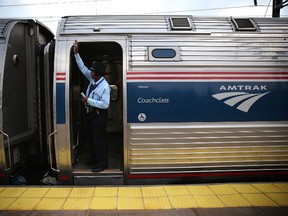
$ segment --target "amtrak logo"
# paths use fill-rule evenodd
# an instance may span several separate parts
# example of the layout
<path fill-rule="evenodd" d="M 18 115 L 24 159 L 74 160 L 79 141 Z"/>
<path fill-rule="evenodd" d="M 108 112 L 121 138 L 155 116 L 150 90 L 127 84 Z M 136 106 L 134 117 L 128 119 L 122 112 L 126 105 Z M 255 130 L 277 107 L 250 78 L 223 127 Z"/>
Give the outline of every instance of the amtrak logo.
<path fill-rule="evenodd" d="M 226 104 L 232 107 L 236 107 L 239 110 L 244 112 L 248 112 L 249 110 L 253 105 L 256 102 L 261 98 L 271 92 L 269 90 L 268 92 L 262 93 L 257 93 L 237 92 L 230 92 L 220 93 L 212 95 L 212 97 L 216 98 L 217 100 L 222 101 Z"/>

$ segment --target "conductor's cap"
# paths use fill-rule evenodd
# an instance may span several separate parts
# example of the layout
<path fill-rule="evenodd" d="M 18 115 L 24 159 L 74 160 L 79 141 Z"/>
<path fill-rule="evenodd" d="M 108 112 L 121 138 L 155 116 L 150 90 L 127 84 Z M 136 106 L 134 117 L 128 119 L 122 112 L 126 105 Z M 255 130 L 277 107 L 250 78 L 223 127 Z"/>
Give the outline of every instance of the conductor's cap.
<path fill-rule="evenodd" d="M 89 69 L 92 71 L 93 71 L 97 72 L 95 73 L 101 76 L 104 76 L 105 75 L 105 71 L 106 67 L 105 65 L 99 62 L 94 61 Z"/>

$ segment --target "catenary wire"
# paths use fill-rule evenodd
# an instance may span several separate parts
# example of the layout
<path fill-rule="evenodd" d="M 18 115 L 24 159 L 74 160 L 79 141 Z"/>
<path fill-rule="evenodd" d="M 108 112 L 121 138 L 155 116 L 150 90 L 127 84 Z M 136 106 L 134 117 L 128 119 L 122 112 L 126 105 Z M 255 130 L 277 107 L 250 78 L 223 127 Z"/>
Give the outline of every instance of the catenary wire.
<path fill-rule="evenodd" d="M 57 5 L 62 4 L 70 4 L 79 3 L 94 2 L 96 3 L 102 1 L 112 1 L 110 0 L 76 0 L 78 1 L 74 0 L 75 1 L 70 0 L 68 1 L 61 1 L 47 2 L 31 3 L 14 4 L 12 4 L 0 5 L 0 9 L 2 7 L 19 7 L 34 6 L 49 5 L 53 5 L 53 4 Z"/>
<path fill-rule="evenodd" d="M 271 1 L 272 0 L 270 0 L 267 6 L 264 17 L 266 17 L 268 11 Z"/>

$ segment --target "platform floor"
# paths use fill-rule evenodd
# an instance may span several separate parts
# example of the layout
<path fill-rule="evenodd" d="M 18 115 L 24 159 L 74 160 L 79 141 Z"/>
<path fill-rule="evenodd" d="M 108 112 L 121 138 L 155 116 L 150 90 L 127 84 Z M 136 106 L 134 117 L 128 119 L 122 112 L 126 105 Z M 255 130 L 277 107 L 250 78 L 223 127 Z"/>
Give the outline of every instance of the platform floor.
<path fill-rule="evenodd" d="M 9 186 L 0 186 L 0 216 L 5 215 L 83 215 L 143 215 L 188 215 L 231 215 L 231 211 L 236 215 L 269 215 L 273 216 L 288 215 L 288 182 L 275 182 L 273 183 L 235 183 L 184 185 L 141 186 L 107 186 L 87 187 L 71 186 L 67 187 L 53 186 L 24 186 L 15 187 Z"/>

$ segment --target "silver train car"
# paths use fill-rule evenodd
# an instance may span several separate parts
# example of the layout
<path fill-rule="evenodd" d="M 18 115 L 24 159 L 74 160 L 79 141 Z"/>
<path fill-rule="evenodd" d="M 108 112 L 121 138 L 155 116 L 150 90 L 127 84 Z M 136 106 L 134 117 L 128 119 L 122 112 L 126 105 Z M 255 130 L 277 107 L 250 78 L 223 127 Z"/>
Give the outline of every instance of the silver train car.
<path fill-rule="evenodd" d="M 63 17 L 59 23 L 55 42 L 54 67 L 52 100 L 46 97 L 52 107 L 47 119 L 52 118 L 51 124 L 46 121 L 47 153 L 48 161 L 60 184 L 135 184 L 139 183 L 172 182 L 181 179 L 200 177 L 239 176 L 284 176 L 288 174 L 288 26 L 288 18 L 235 18 L 150 15 L 148 16 L 75 16 Z M 80 92 L 86 91 L 87 83 L 76 65 L 73 52 L 73 42 L 76 38 L 79 42 L 79 52 L 85 64 L 89 65 L 95 60 L 103 62 L 107 67 L 105 76 L 111 87 L 111 101 L 108 113 L 108 123 L 109 169 L 99 173 L 91 173 L 91 167 L 86 166 L 89 154 L 86 139 L 85 109 L 80 102 Z M 54 44 L 50 44 L 46 49 L 53 53 Z"/>
<path fill-rule="evenodd" d="M 187 177 L 204 176 L 267 174 L 288 174 L 288 164 L 288 19 L 256 18 L 251 19 L 223 18 L 206 18 L 187 16 L 80 16 L 75 17 L 64 17 L 59 24 L 55 52 L 54 119 L 54 131 L 49 135 L 55 146 L 55 169 L 58 173 L 58 178 L 62 183 L 75 184 L 132 183 L 143 180 L 167 180 Z M 109 170 L 95 174 L 80 161 L 85 159 L 85 138 L 85 124 L 83 124 L 83 108 L 79 100 L 80 92 L 86 89 L 85 82 L 76 65 L 72 50 L 72 44 L 75 39 L 79 40 L 80 53 L 87 66 L 94 60 L 101 61 L 107 65 L 106 77 L 112 88 L 112 93 L 107 130 L 109 134 Z"/>
<path fill-rule="evenodd" d="M 49 120 L 45 114 L 48 109 L 45 105 L 45 92 L 52 88 L 45 84 L 44 65 L 43 61 L 45 47 L 49 41 L 54 40 L 54 35 L 49 29 L 39 22 L 34 20 L 6 20 L 0 20 L 0 180 L 1 184 L 9 184 L 11 179 L 19 173 L 23 171 L 29 159 L 35 155 L 47 155 L 45 134 L 47 134 L 46 128 L 46 124 Z M 51 73 L 50 77 L 53 77 L 53 73 Z M 51 124 L 52 118 L 49 119 Z"/>

